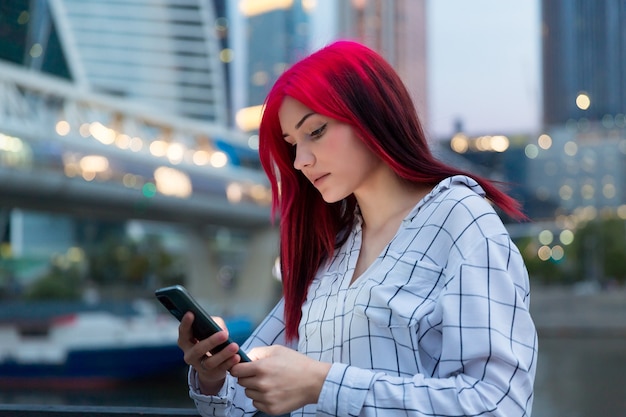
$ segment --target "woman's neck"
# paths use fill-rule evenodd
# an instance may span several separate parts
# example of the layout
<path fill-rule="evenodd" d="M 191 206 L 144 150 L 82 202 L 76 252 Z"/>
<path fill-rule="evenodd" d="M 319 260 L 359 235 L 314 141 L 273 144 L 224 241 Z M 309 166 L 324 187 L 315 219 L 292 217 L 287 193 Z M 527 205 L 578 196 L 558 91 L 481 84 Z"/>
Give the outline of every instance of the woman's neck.
<path fill-rule="evenodd" d="M 370 187 L 369 192 L 364 192 L 356 195 L 357 200 L 363 220 L 363 226 L 372 231 L 379 230 L 389 225 L 387 223 L 399 223 L 431 189 L 430 187 L 405 181 L 393 174 L 383 181 L 381 181 L 374 187 Z"/>

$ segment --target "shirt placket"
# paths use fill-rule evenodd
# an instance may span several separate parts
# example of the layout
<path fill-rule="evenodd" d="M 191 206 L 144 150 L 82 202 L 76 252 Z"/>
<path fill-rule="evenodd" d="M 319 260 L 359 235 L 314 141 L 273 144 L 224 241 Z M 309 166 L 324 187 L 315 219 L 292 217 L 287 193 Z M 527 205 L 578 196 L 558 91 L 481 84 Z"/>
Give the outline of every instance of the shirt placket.
<path fill-rule="evenodd" d="M 337 296 L 337 300 L 334 324 L 335 328 L 335 336 L 333 357 L 343 363 L 351 363 L 348 356 L 351 351 L 350 347 L 351 341 L 349 337 L 349 328 L 351 321 L 351 317 L 354 305 L 354 298 L 355 290 L 360 284 L 361 280 L 357 280 L 350 285 L 360 253 L 362 232 L 360 222 L 356 224 L 349 240 L 349 249 L 347 250 L 344 277 L 341 281 Z"/>

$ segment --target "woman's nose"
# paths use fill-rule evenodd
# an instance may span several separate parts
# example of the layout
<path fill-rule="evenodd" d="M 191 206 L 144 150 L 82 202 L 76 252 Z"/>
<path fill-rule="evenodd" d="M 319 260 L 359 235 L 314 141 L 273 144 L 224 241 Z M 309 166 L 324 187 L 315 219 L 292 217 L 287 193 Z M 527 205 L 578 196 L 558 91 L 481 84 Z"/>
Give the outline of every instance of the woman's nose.
<path fill-rule="evenodd" d="M 306 167 L 310 166 L 314 163 L 315 159 L 313 154 L 307 146 L 303 144 L 296 147 L 296 154 L 293 165 L 295 169 L 300 170 L 304 169 Z"/>

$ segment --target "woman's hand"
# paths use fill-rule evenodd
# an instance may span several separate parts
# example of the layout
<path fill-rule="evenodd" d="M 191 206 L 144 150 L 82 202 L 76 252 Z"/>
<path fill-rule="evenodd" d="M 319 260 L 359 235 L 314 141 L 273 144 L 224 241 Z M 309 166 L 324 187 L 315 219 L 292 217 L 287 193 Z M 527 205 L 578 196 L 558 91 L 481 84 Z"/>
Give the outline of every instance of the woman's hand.
<path fill-rule="evenodd" d="M 212 335 L 204 340 L 199 341 L 192 335 L 192 325 L 194 318 L 193 313 L 187 312 L 183 317 L 179 326 L 178 346 L 184 351 L 184 361 L 198 372 L 201 392 L 206 395 L 215 395 L 219 391 L 223 384 L 228 370 L 234 365 L 238 363 L 241 359 L 237 353 L 239 348 L 237 344 L 231 343 L 219 352 L 212 354 L 209 352 L 224 342 L 228 339 L 228 332 L 224 321 L 219 317 L 213 317 L 223 330 Z"/>
<path fill-rule="evenodd" d="M 238 383 L 246 388 L 246 395 L 253 400 L 254 407 L 273 416 L 289 412 L 311 403 L 317 403 L 323 384 L 330 369 L 331 364 L 314 360 L 298 352 L 283 346 L 269 346 L 252 349 L 248 354 L 253 362 L 239 364 L 230 369 L 231 375 L 238 377 Z"/>

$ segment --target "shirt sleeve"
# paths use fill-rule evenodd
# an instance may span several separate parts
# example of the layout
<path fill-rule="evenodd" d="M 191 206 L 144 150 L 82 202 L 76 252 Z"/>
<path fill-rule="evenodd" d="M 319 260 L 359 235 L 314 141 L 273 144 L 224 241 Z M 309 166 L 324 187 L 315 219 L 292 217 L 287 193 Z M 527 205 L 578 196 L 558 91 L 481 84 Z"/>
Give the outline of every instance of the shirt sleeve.
<path fill-rule="evenodd" d="M 321 391 L 318 406 L 318 414 L 330 416 L 376 416 L 401 414 L 411 416 L 529 416 L 532 405 L 537 346 L 536 331 L 528 310 L 529 306 L 528 276 L 520 254 L 507 235 L 477 241 L 469 254 L 463 255 L 463 261 L 446 269 L 446 283 L 432 312 L 419 321 L 417 331 L 432 344 L 421 346 L 437 363 L 432 375 L 419 374 L 406 378 L 338 363 L 333 364 Z"/>
<path fill-rule="evenodd" d="M 231 416 L 235 417 L 252 416 L 257 412 L 250 399 L 245 396 L 245 390 L 237 383 L 237 379 L 228 374 L 224 385 L 217 395 L 209 396 L 202 394 L 199 388 L 198 374 L 193 367 L 189 367 L 188 377 L 189 395 L 194 402 L 200 415 L 204 417 L 214 416 L 219 417 Z M 284 319 L 284 303 L 282 298 L 270 313 L 254 331 L 241 348 L 246 352 L 255 347 L 279 344 L 286 345 Z"/>

